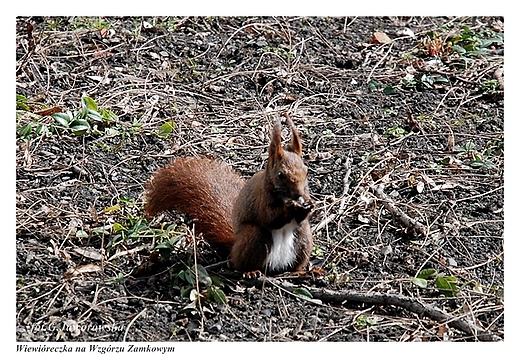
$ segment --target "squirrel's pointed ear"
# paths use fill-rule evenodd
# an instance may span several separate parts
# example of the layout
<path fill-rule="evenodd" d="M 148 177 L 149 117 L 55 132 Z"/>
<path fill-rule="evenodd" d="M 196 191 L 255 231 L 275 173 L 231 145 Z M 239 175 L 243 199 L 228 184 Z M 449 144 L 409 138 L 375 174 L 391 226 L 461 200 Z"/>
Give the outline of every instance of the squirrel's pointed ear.
<path fill-rule="evenodd" d="M 292 134 L 292 138 L 290 144 L 285 148 L 289 151 L 291 151 L 301 157 L 302 155 L 302 146 L 299 135 L 295 126 L 293 122 L 287 113 L 285 113 L 286 121 L 288 125 L 290 128 Z"/>
<path fill-rule="evenodd" d="M 269 167 L 274 167 L 275 163 L 283 158 L 283 150 L 281 142 L 281 125 L 279 119 L 276 119 L 274 123 L 272 132 L 271 136 L 271 140 L 269 148 L 269 156 L 268 163 Z"/>

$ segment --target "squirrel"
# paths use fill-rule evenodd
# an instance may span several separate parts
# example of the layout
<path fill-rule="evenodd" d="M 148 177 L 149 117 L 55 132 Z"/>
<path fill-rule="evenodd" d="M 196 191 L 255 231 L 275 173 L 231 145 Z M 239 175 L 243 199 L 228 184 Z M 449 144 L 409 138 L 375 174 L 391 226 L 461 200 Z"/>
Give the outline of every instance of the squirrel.
<path fill-rule="evenodd" d="M 310 196 L 307 179 L 307 169 L 302 159 L 302 144 L 294 123 L 286 113 L 286 121 L 292 133 L 290 143 L 283 148 L 282 144 L 280 119 L 275 120 L 269 146 L 268 160 L 265 169 L 255 174 L 247 181 L 225 164 L 218 161 L 199 157 L 178 158 L 156 171 L 147 183 L 145 193 L 145 215 L 152 217 L 163 211 L 173 210 L 186 214 L 194 221 L 197 228 L 208 242 L 226 248 L 229 253 L 229 261 L 232 268 L 243 273 L 246 278 L 259 277 L 262 273 L 277 274 L 290 271 L 303 271 L 309 260 L 313 245 L 313 239 L 309 219 L 314 203 Z"/>

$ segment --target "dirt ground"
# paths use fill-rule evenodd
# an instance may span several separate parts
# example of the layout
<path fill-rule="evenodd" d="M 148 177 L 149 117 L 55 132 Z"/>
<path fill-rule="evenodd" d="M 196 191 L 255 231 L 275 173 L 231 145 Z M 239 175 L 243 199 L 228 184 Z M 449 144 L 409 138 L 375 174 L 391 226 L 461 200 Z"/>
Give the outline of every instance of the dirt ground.
<path fill-rule="evenodd" d="M 388 17 L 231 17 L 143 18 L 19 17 L 16 23 L 17 148 L 16 153 L 16 338 L 20 341 L 142 341 L 461 341 L 502 340 L 504 336 L 504 183 L 503 18 Z M 311 220 L 315 243 L 311 264 L 325 273 L 246 280 L 220 264 L 227 256 L 201 239 L 189 219 L 175 212 L 148 221 L 143 215 L 143 188 L 153 171 L 177 156 L 208 156 L 226 162 L 247 178 L 264 166 L 272 119 L 288 111 L 301 133 L 311 192 L 316 204 Z"/>

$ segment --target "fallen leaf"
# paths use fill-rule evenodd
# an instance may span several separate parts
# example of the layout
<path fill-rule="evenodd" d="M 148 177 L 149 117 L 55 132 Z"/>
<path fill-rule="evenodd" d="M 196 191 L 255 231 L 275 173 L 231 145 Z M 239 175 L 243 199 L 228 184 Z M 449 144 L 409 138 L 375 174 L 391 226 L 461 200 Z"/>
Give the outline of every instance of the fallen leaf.
<path fill-rule="evenodd" d="M 58 113 L 62 112 L 61 108 L 58 106 L 54 106 L 56 107 L 53 107 L 38 111 L 34 112 L 36 114 L 42 116 L 47 116 Z"/>
<path fill-rule="evenodd" d="M 438 330 L 438 334 L 439 336 L 443 336 L 448 333 L 448 330 L 445 325 L 439 325 Z"/>
<path fill-rule="evenodd" d="M 102 267 L 99 265 L 91 264 L 88 264 L 84 265 L 78 266 L 68 269 L 63 276 L 64 278 L 68 278 L 77 276 L 83 273 L 88 273 L 102 271 Z"/>
<path fill-rule="evenodd" d="M 102 213 L 108 213 L 108 212 L 120 210 L 120 206 L 117 204 L 106 208 L 102 210 Z"/>
<path fill-rule="evenodd" d="M 375 44 L 388 44 L 392 42 L 392 40 L 385 34 L 387 33 L 377 31 L 376 33 L 375 31 L 370 40 L 370 43 Z"/>
<path fill-rule="evenodd" d="M 425 183 L 431 186 L 436 186 L 435 182 L 428 176 L 426 174 L 422 173 L 421 172 L 421 176 Z"/>
<path fill-rule="evenodd" d="M 98 217 L 96 208 L 94 204 L 92 204 L 90 208 L 90 213 L 92 217 L 92 219 L 96 224 L 98 221 Z"/>
<path fill-rule="evenodd" d="M 101 261 L 103 257 L 103 256 L 98 250 L 91 248 L 84 248 L 76 247 L 73 251 L 80 255 L 94 260 Z"/>

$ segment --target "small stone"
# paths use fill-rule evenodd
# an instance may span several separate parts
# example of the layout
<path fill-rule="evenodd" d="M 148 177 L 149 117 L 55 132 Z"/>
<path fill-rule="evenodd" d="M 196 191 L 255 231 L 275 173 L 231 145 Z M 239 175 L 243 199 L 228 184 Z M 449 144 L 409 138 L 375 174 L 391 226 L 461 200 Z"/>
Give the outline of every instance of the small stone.
<path fill-rule="evenodd" d="M 383 247 L 381 251 L 382 254 L 386 256 L 387 255 L 391 254 L 393 251 L 392 247 L 389 245 L 384 247 Z"/>
<path fill-rule="evenodd" d="M 220 324 L 217 323 L 213 325 L 208 328 L 208 332 L 214 334 L 220 332 L 222 327 Z"/>
<path fill-rule="evenodd" d="M 457 262 L 452 258 L 448 258 L 447 261 L 448 266 L 452 266 L 454 267 L 458 266 Z"/>

